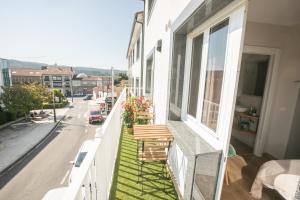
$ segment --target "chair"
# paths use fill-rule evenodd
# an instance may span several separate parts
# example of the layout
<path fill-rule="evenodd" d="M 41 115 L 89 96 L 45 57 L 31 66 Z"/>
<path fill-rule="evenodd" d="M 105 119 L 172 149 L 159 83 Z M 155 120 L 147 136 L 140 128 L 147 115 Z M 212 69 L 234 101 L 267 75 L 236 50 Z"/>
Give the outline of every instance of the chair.
<path fill-rule="evenodd" d="M 144 191 L 143 184 L 144 175 L 145 177 L 148 173 L 144 172 L 143 168 L 146 163 L 159 162 L 163 163 L 162 168 L 160 174 L 166 175 L 165 177 L 167 177 L 167 173 L 166 167 L 168 155 L 169 147 L 170 149 L 171 140 L 169 139 L 163 139 L 159 140 L 157 139 L 155 140 L 148 140 L 141 142 L 138 148 L 139 148 L 138 155 L 138 159 L 140 163 L 140 175 L 142 179 L 141 184 L 142 182 L 142 195 Z M 164 189 L 165 191 L 165 187 L 164 185 Z"/>
<path fill-rule="evenodd" d="M 135 120 L 137 123 L 138 124 L 148 124 L 152 122 L 152 124 L 153 124 L 155 116 L 155 114 L 153 113 L 142 111 L 138 112 L 135 115 Z"/>
<path fill-rule="evenodd" d="M 237 154 L 235 149 L 230 143 L 229 147 L 228 152 L 227 158 L 228 156 L 228 160 L 231 158 L 236 156 Z M 225 171 L 225 180 L 227 185 L 229 185 L 230 180 L 229 179 L 229 174 L 230 170 L 228 168 L 228 163 L 227 163 Z"/>

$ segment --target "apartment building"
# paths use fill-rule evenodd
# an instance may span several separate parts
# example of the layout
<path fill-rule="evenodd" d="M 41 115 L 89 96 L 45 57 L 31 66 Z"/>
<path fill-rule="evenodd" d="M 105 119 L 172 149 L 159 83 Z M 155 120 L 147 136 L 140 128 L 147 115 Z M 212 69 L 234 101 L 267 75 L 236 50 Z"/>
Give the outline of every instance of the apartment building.
<path fill-rule="evenodd" d="M 73 93 L 76 97 L 77 94 L 79 96 L 89 94 L 93 94 L 93 88 L 98 87 L 103 87 L 101 86 L 105 84 L 102 83 L 102 77 L 98 76 L 88 76 L 84 74 L 77 74 L 79 75 L 75 75 L 72 80 L 73 88 Z"/>
<path fill-rule="evenodd" d="M 54 89 L 58 89 L 59 90 L 66 96 L 71 96 L 72 92 L 72 83 L 73 71 L 72 67 L 50 67 L 44 66 L 46 67 L 42 67 L 42 83 L 47 86 L 50 90 Z"/>
<path fill-rule="evenodd" d="M 247 186 L 240 191 L 233 184 L 222 186 L 227 165 L 232 165 L 232 161 L 228 157 L 229 146 L 250 148 L 248 155 L 264 157 L 265 154 L 278 159 L 300 159 L 300 154 L 298 146 L 300 142 L 298 121 L 300 116 L 299 110 L 300 100 L 300 49 L 299 30 L 300 18 L 300 6 L 299 1 L 291 0 L 286 1 L 272 0 L 253 0 L 249 1 L 225 0 L 167 0 L 163 1 L 145 0 L 144 41 L 143 84 L 143 95 L 148 96 L 153 100 L 153 109 L 156 113 L 155 124 L 168 124 L 175 134 L 175 141 L 170 151 L 169 164 L 177 185 L 179 194 L 185 199 L 220 199 L 234 199 L 234 195 L 240 195 L 239 199 L 250 198 L 249 193 L 252 182 L 247 182 L 245 177 L 249 176 L 253 179 L 249 174 L 239 175 L 237 181 Z M 244 163 L 244 167 L 251 167 L 251 163 Z M 247 159 L 242 156 L 238 150 L 238 158 Z M 242 169 L 236 173 L 242 174 Z"/>
<path fill-rule="evenodd" d="M 143 81 L 142 78 L 143 55 L 143 33 L 144 13 L 142 12 L 137 12 L 136 14 L 135 12 L 132 28 L 130 39 L 127 52 L 128 68 L 129 85 L 131 93 L 134 95 L 141 95 L 141 90 Z"/>
<path fill-rule="evenodd" d="M 18 84 L 31 83 L 42 83 L 42 74 L 43 70 L 39 69 L 31 69 L 15 68 L 11 68 L 10 70 L 12 85 Z"/>

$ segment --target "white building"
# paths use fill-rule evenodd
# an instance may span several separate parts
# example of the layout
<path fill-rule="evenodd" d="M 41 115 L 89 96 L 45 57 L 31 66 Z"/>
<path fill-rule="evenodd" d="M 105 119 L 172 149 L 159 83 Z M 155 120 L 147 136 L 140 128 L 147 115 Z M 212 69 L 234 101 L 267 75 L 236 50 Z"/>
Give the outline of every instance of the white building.
<path fill-rule="evenodd" d="M 50 67 L 44 66 L 46 67 L 42 67 L 42 83 L 47 86 L 50 90 L 56 89 L 61 91 L 66 97 L 71 96 L 72 92 L 72 82 L 73 72 L 74 74 L 72 67 Z"/>
<path fill-rule="evenodd" d="M 128 67 L 129 86 L 133 95 L 141 95 L 141 88 L 143 80 L 142 80 L 141 76 L 143 68 L 142 69 L 143 59 L 143 33 L 144 13 L 142 12 L 137 12 L 134 17 L 130 39 L 130 40 L 127 53 Z"/>
<path fill-rule="evenodd" d="M 170 165 L 176 180 L 179 192 L 185 200 L 192 196 L 197 197 L 197 190 L 203 191 L 194 185 L 193 175 L 195 162 L 200 161 L 201 168 L 199 173 L 213 177 L 211 183 L 214 199 L 220 199 L 227 160 L 228 145 L 235 140 L 250 147 L 255 155 L 261 156 L 267 154 L 279 159 L 288 158 L 300 158 L 300 152 L 298 146 L 300 142 L 299 112 L 300 102 L 299 84 L 300 76 L 300 3 L 296 0 L 254 0 L 248 1 L 238 0 L 166 0 L 162 1 L 150 0 L 145 0 L 145 25 L 143 85 L 143 94 L 152 98 L 155 112 L 157 124 L 169 123 L 176 135 L 170 158 Z M 256 114 L 251 115 L 245 111 L 251 108 Z M 211 152 L 211 157 L 204 157 Z"/>

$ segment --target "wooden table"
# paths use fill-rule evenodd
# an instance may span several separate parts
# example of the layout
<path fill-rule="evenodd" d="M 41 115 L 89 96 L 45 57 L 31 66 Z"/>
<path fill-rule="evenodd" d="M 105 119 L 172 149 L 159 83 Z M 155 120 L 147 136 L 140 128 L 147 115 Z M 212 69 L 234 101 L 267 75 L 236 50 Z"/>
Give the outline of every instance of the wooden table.
<path fill-rule="evenodd" d="M 166 143 L 166 146 L 160 146 L 160 148 L 167 148 L 169 151 L 170 144 L 172 141 L 174 137 L 166 125 L 133 125 L 133 138 L 138 141 L 137 142 L 137 147 L 136 152 L 137 150 L 137 155 L 141 155 L 146 156 L 144 151 L 145 147 L 145 144 L 153 142 L 159 142 Z M 154 152 L 150 152 L 152 158 L 154 158 L 158 159 Z M 166 154 L 165 157 L 160 158 L 162 159 L 166 159 Z M 141 151 L 139 151 L 139 147 L 141 147 Z"/>
<path fill-rule="evenodd" d="M 151 140 L 162 139 L 171 140 L 173 139 L 173 135 L 169 130 L 167 126 L 168 125 L 134 125 L 133 128 L 134 139 L 143 141 L 147 140 Z"/>

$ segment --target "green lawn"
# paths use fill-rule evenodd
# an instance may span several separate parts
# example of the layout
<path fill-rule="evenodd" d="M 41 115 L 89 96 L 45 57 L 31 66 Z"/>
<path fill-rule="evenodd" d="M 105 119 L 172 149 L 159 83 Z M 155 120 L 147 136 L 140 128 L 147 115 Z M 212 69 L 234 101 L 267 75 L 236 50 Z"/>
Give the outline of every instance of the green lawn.
<path fill-rule="evenodd" d="M 171 180 L 164 177 L 160 174 L 154 174 L 161 172 L 162 164 L 158 163 L 149 163 L 144 165 L 144 171 L 151 174 L 145 177 L 143 182 L 144 184 L 144 192 L 142 196 L 142 190 L 141 177 L 138 183 L 139 163 L 137 159 L 136 149 L 137 145 L 135 140 L 133 140 L 133 136 L 127 132 L 126 128 L 123 128 L 120 140 L 119 152 L 115 168 L 114 178 L 111 190 L 110 196 L 110 200 L 122 199 L 123 200 L 128 200 L 132 199 L 137 200 L 163 199 L 161 200 L 178 199 L 177 195 Z"/>

